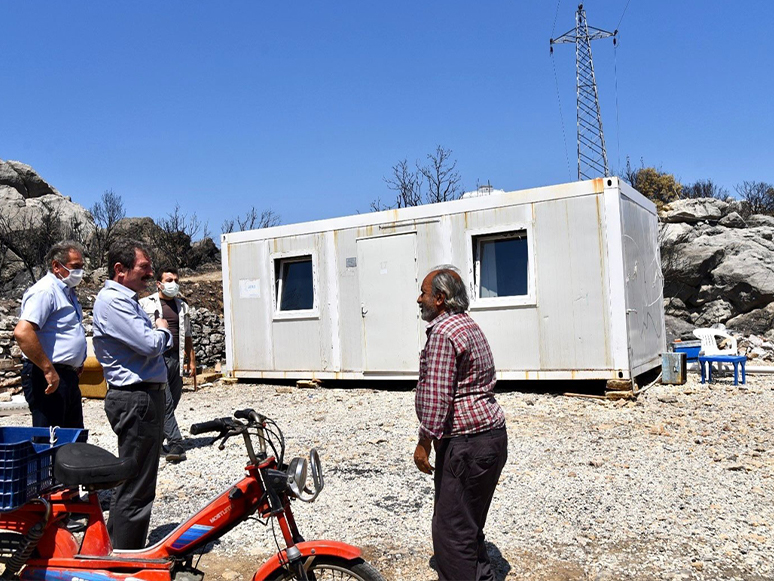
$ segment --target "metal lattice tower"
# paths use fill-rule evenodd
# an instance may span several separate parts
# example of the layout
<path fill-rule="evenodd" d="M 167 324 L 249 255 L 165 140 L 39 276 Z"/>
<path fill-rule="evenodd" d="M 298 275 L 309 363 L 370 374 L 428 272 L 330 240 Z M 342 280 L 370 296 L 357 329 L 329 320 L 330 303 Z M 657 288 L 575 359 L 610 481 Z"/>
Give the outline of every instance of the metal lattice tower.
<path fill-rule="evenodd" d="M 609 175 L 609 170 L 604 138 L 600 108 L 591 50 L 591 41 L 615 36 L 617 32 L 611 32 L 588 26 L 585 11 L 581 3 L 577 10 L 575 28 L 550 41 L 552 54 L 554 44 L 573 43 L 576 47 L 577 111 L 577 141 L 578 163 L 578 180 L 589 179 Z"/>

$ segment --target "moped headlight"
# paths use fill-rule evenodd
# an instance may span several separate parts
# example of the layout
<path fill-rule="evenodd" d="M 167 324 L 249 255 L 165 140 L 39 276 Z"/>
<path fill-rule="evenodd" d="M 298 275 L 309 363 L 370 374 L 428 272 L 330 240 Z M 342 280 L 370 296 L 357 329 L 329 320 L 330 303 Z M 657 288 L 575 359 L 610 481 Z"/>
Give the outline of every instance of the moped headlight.
<path fill-rule="evenodd" d="M 298 498 L 301 498 L 305 485 L 307 477 L 307 460 L 300 457 L 296 457 L 291 460 L 288 466 L 287 475 L 287 484 L 292 494 Z"/>

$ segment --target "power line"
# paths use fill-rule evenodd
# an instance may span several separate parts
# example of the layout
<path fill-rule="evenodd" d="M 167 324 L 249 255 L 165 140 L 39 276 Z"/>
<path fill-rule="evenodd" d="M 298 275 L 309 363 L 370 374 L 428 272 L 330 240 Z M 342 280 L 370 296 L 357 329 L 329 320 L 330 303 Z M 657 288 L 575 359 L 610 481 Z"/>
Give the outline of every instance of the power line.
<path fill-rule="evenodd" d="M 617 35 L 620 29 L 620 26 L 625 15 L 631 0 L 627 0 L 627 1 L 614 33 L 617 37 L 614 37 L 614 64 L 615 86 L 616 118 L 617 157 L 617 163 L 620 171 L 620 130 L 619 111 L 618 90 L 617 67 L 617 54 L 618 42 Z"/>
<path fill-rule="evenodd" d="M 559 11 L 561 0 L 558 0 L 555 15 L 551 36 L 553 37 L 555 30 L 555 28 Z"/>
<path fill-rule="evenodd" d="M 616 27 L 616 32 L 620 29 L 620 25 L 628 8 L 629 4 L 631 0 L 627 0 L 624 10 L 617 26 Z"/>
<path fill-rule="evenodd" d="M 566 135 L 561 103 L 560 93 L 557 74 L 556 70 L 555 61 L 552 52 L 551 57 L 555 80 L 557 95 L 559 106 L 560 118 L 562 130 L 565 154 L 567 164 L 568 176 L 570 180 L 572 180 L 572 176 L 570 167 L 569 156 L 567 145 Z"/>

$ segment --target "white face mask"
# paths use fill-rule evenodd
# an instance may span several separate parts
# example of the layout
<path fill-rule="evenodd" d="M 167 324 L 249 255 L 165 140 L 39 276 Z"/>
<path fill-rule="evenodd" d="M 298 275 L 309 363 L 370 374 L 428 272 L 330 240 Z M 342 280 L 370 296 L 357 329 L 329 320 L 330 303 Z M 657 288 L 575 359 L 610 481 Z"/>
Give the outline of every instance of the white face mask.
<path fill-rule="evenodd" d="M 64 284 L 70 288 L 73 288 L 80 284 L 83 278 L 84 273 L 84 269 L 69 269 L 63 265 L 60 266 L 69 272 L 68 276 L 61 279 Z"/>
<path fill-rule="evenodd" d="M 168 297 L 173 298 L 177 296 L 179 292 L 179 284 L 175 281 L 162 283 L 161 287 L 161 291 L 164 295 Z"/>

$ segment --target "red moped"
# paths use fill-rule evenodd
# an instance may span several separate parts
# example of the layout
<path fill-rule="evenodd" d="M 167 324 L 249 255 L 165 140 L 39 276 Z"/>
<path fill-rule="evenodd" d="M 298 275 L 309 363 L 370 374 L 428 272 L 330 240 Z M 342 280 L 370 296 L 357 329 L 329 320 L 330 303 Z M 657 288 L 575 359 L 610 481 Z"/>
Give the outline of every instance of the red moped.
<path fill-rule="evenodd" d="M 191 435 L 216 431 L 221 451 L 229 438 L 242 435 L 249 459 L 244 477 L 212 500 L 209 504 L 155 545 L 141 550 L 125 551 L 112 549 L 97 493 L 133 476 L 138 468 L 134 459 L 120 460 L 104 449 L 85 443 L 66 444 L 57 450 L 53 469 L 56 486 L 30 500 L 15 510 L 0 514 L 0 561 L 6 563 L 2 578 L 29 581 L 201 581 L 205 575 L 194 566 L 193 559 L 203 553 L 207 545 L 254 515 L 279 526 L 285 546 L 258 568 L 252 581 L 285 580 L 323 581 L 327 579 L 365 581 L 384 581 L 381 575 L 361 557 L 361 549 L 338 541 L 305 541 L 299 532 L 290 505 L 292 499 L 313 502 L 323 488 L 324 482 L 319 455 L 313 448 L 308 459 L 297 457 L 284 464 L 285 445 L 283 434 L 274 421 L 251 410 L 239 410 L 230 418 L 223 418 L 192 425 Z M 307 484 L 307 472 L 311 474 L 311 489 Z M 253 437 L 257 439 L 258 449 L 256 454 Z"/>

